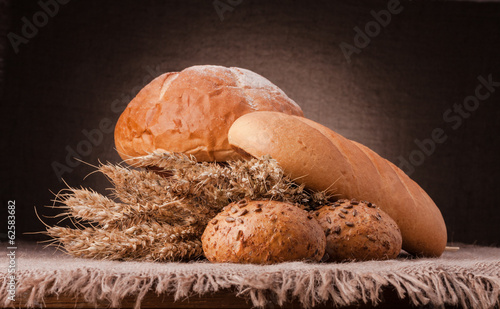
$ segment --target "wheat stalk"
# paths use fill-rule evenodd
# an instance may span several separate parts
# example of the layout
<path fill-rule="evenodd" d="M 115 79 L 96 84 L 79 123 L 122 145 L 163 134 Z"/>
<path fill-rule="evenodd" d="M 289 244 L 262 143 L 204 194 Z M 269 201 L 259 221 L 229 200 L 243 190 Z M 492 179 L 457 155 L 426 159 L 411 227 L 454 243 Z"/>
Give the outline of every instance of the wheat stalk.
<path fill-rule="evenodd" d="M 198 242 L 200 236 L 198 231 L 192 228 L 183 229 L 179 227 L 164 227 L 160 225 L 150 224 L 141 224 L 140 226 L 132 227 L 124 230 L 114 229 L 103 229 L 91 227 L 74 229 L 66 227 L 53 226 L 47 229 L 47 234 L 56 238 L 57 242 L 61 243 L 69 254 L 78 257 L 103 259 L 118 260 L 170 261 L 181 260 L 188 258 L 195 258 L 202 255 L 202 251 L 198 250 L 193 244 Z"/>
<path fill-rule="evenodd" d="M 196 158 L 193 156 L 187 156 L 186 154 L 169 152 L 163 151 L 154 151 L 147 155 L 139 157 L 133 158 L 134 163 L 133 166 L 140 167 L 153 167 L 165 170 L 173 170 L 177 169 L 186 170 L 197 167 L 198 165 Z"/>
<path fill-rule="evenodd" d="M 147 260 L 160 261 L 187 260 L 201 257 L 203 254 L 202 244 L 200 239 L 195 239 L 182 242 L 174 243 L 166 243 L 155 246 L 152 248 L 146 257 Z"/>
<path fill-rule="evenodd" d="M 155 152 L 146 156 L 134 159 L 139 165 L 153 167 L 154 169 L 139 169 L 110 164 L 103 164 L 98 168 L 113 184 L 113 196 L 115 200 L 88 189 L 69 188 L 67 193 L 57 195 L 56 200 L 65 211 L 59 215 L 67 217 L 79 224 L 73 229 L 65 227 L 49 227 L 46 233 L 64 246 L 65 251 L 73 255 L 91 258 L 131 260 L 173 261 L 199 257 L 202 253 L 200 238 L 207 223 L 224 207 L 230 203 L 244 198 L 253 199 L 270 199 L 298 204 L 305 209 L 316 209 L 329 201 L 330 197 L 323 192 L 312 192 L 292 181 L 272 158 L 266 157 L 244 161 L 235 161 L 222 164 L 204 162 L 199 163 L 193 158 L 183 154 Z M 88 221 L 90 226 L 84 225 Z"/>
<path fill-rule="evenodd" d="M 261 158 L 244 161 L 232 161 L 224 165 L 206 162 L 196 163 L 193 158 L 185 155 L 165 152 L 156 152 L 143 157 L 135 158 L 138 165 L 145 166 L 153 166 L 162 167 L 161 171 L 170 175 L 163 184 L 172 193 L 179 197 L 193 199 L 212 208 L 220 209 L 229 203 L 243 198 L 258 199 L 256 198 L 271 199 L 302 204 L 307 208 L 314 209 L 323 205 L 331 197 L 323 192 L 311 192 L 304 189 L 304 185 L 298 185 L 286 176 L 275 160 L 267 156 Z"/>
<path fill-rule="evenodd" d="M 67 190 L 71 193 L 59 194 L 56 197 L 55 202 L 64 205 L 57 207 L 67 210 L 56 217 L 66 216 L 70 216 L 91 222 L 96 223 L 100 222 L 104 223 L 114 221 L 119 219 L 125 211 L 126 205 L 114 202 L 114 201 L 96 192 L 89 189 L 82 189 L 70 188 Z"/>
<path fill-rule="evenodd" d="M 170 184 L 170 181 L 158 174 L 147 170 L 137 170 L 124 167 L 119 165 L 106 164 L 99 167 L 99 171 L 108 177 L 108 179 L 114 184 L 113 192 L 116 197 L 125 203 L 152 203 L 161 204 L 167 201 L 177 200 L 177 198 L 169 188 Z"/>
<path fill-rule="evenodd" d="M 206 212 L 201 209 L 194 213 L 185 207 L 185 203 L 179 200 L 164 201 L 160 204 L 149 202 L 140 204 L 136 203 L 131 204 L 115 202 L 107 197 L 88 189 L 82 189 L 68 188 L 71 193 L 59 194 L 55 200 L 63 205 L 56 208 L 62 208 L 68 210 L 55 217 L 64 217 L 68 216 L 97 224 L 104 228 L 113 227 L 128 227 L 136 225 L 144 221 L 156 220 L 167 224 L 188 225 L 193 225 L 197 223 L 204 224 L 206 220 Z"/>

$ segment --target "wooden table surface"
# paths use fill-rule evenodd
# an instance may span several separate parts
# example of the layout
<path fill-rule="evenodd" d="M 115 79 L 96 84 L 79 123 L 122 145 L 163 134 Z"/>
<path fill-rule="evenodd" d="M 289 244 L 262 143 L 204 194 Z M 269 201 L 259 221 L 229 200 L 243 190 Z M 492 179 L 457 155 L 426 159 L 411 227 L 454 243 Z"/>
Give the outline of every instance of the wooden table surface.
<path fill-rule="evenodd" d="M 237 308 L 253 308 L 250 301 L 247 301 L 243 298 L 237 297 L 235 292 L 227 290 L 200 297 L 196 295 L 182 300 L 174 301 L 174 295 L 157 295 L 153 292 L 146 294 L 141 304 L 141 308 Z M 319 304 L 314 309 L 335 308 L 342 308 L 347 309 L 356 308 L 363 309 L 372 308 L 383 309 L 416 308 L 406 300 L 400 300 L 394 290 L 385 290 L 380 303 L 376 306 L 369 304 L 360 304 L 356 306 L 336 307 L 330 302 Z M 41 305 L 46 308 L 110 308 L 110 303 L 105 301 L 101 302 L 97 305 L 86 302 L 82 297 L 77 297 L 64 295 L 45 297 L 45 302 L 36 306 L 37 308 Z M 272 304 L 265 308 L 303 308 L 299 302 L 286 303 L 281 306 L 277 304 Z M 135 304 L 135 297 L 130 296 L 123 299 L 120 308 L 134 308 Z M 25 298 L 15 303 L 15 308 L 24 308 L 25 302 Z M 459 308 L 452 306 L 446 306 L 442 308 Z"/>

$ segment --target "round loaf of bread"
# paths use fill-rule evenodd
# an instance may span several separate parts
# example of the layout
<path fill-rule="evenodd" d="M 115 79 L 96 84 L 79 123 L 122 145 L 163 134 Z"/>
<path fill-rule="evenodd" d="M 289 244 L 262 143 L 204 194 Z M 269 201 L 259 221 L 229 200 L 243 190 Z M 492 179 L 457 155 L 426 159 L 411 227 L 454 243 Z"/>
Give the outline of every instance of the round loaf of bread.
<path fill-rule="evenodd" d="M 227 139 L 227 133 L 232 123 L 240 116 L 255 111 L 273 111 L 302 116 L 302 111 L 298 105 L 276 86 L 262 76 L 246 69 L 204 65 L 190 67 L 180 72 L 162 74 L 144 87 L 130 103 L 120 117 L 115 128 L 115 145 L 120 156 L 132 163 L 134 157 L 145 155 L 154 151 L 180 152 L 195 156 L 198 161 L 225 161 L 241 157 L 230 146 Z"/>
<path fill-rule="evenodd" d="M 225 207 L 207 226 L 202 236 L 202 243 L 204 254 L 210 262 L 222 262 L 268 264 L 290 261 L 299 261 L 303 260 L 318 261 L 324 256 L 326 242 L 325 233 L 315 218 L 306 211 L 292 204 L 274 201 L 252 201 L 242 200 Z"/>
<path fill-rule="evenodd" d="M 396 223 L 384 212 L 374 204 L 363 201 L 341 199 L 331 205 L 323 207 L 314 213 L 318 221 L 325 231 L 327 241 L 326 246 L 327 260 L 338 262 L 349 260 L 363 261 L 368 260 L 380 260 L 396 258 L 401 250 L 402 243 L 402 239 L 400 231 Z"/>
<path fill-rule="evenodd" d="M 403 249 L 412 254 L 427 256 L 440 256 L 445 249 L 447 238 L 446 226 L 440 211 L 433 201 L 422 188 L 397 167 L 365 146 L 345 138 L 326 127 L 303 117 L 297 117 L 275 112 L 255 112 L 240 117 L 229 130 L 228 137 L 230 144 L 254 157 L 269 155 L 278 162 L 285 172 L 298 182 L 313 190 L 326 191 L 337 194 L 339 198 L 356 198 L 370 201 L 379 205 L 397 224 L 401 230 L 403 241 Z"/>

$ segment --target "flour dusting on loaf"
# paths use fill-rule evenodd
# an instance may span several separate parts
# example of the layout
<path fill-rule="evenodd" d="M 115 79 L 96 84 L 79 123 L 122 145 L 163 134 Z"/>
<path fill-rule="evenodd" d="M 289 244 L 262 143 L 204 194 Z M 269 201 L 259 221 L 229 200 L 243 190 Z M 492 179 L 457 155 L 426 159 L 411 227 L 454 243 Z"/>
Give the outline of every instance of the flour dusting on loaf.
<path fill-rule="evenodd" d="M 180 72 L 164 73 L 142 89 L 130 103 L 120 117 L 115 128 L 115 142 L 117 150 L 122 158 L 134 164 L 134 157 L 140 157 L 159 149 L 171 152 L 179 152 L 195 156 L 198 161 L 226 161 L 242 158 L 239 154 L 232 149 L 227 140 L 227 134 L 230 126 L 238 117 L 251 112 L 265 110 L 303 116 L 303 112 L 298 105 L 276 86 L 266 79 L 255 73 L 244 69 L 207 65 L 190 67 Z"/>

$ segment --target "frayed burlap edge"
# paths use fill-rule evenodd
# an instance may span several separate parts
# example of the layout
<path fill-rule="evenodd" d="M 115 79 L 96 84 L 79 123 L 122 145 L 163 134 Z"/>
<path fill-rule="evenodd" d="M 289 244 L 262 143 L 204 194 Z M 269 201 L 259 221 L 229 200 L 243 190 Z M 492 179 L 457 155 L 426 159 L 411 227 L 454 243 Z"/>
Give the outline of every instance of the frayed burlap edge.
<path fill-rule="evenodd" d="M 17 295 L 26 295 L 23 304 L 28 307 L 40 306 L 45 296 L 68 294 L 82 297 L 88 303 L 97 304 L 102 301 L 109 302 L 111 307 L 119 307 L 122 299 L 127 296 L 136 296 L 135 308 L 140 308 L 142 299 L 150 290 L 160 294 L 164 293 L 173 294 L 176 301 L 196 294 L 201 295 L 226 289 L 235 289 L 238 296 L 249 298 L 255 307 L 264 307 L 270 303 L 281 305 L 296 299 L 307 309 L 323 302 L 331 301 L 338 306 L 352 305 L 358 303 L 379 304 L 383 289 L 393 288 L 401 299 L 407 299 L 414 305 L 431 305 L 435 307 L 441 307 L 445 305 L 459 305 L 464 308 L 491 308 L 499 304 L 500 290 L 500 278 L 495 276 L 475 275 L 464 271 L 454 272 L 444 269 L 428 269 L 405 274 L 390 272 L 383 274 L 357 274 L 351 271 L 336 269 L 329 270 L 319 269 L 310 269 L 306 271 L 284 269 L 279 271 L 246 276 L 237 275 L 230 273 L 173 273 L 150 276 L 139 276 L 135 274 L 125 274 L 119 275 L 97 269 L 81 268 L 68 271 L 26 271 L 17 274 L 18 280 Z M 7 297 L 7 282 L 4 278 L 0 291 L 3 306 L 10 306 Z M 491 266 L 497 268 L 499 264 Z"/>

